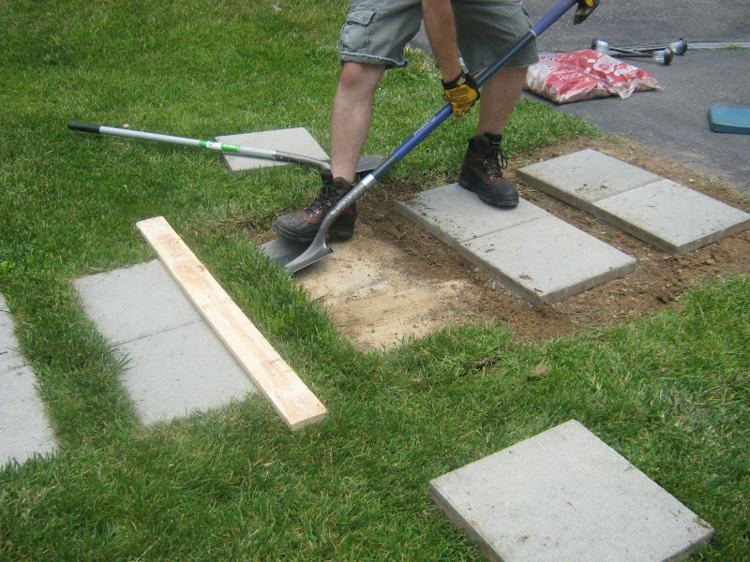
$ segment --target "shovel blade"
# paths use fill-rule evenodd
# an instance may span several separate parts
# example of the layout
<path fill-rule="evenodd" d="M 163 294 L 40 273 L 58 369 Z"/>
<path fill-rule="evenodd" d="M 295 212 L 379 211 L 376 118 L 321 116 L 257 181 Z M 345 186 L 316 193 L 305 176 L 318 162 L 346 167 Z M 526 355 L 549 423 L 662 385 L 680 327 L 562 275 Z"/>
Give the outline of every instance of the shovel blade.
<path fill-rule="evenodd" d="M 292 274 L 306 268 L 329 255 L 333 252 L 326 244 L 306 243 L 295 242 L 281 238 L 278 238 L 261 245 L 261 249 L 271 260 L 285 268 L 288 272 Z"/>
<path fill-rule="evenodd" d="M 359 179 L 367 175 L 378 167 L 381 163 L 385 161 L 385 157 L 378 155 L 364 155 L 359 158 L 357 165 L 356 174 Z"/>

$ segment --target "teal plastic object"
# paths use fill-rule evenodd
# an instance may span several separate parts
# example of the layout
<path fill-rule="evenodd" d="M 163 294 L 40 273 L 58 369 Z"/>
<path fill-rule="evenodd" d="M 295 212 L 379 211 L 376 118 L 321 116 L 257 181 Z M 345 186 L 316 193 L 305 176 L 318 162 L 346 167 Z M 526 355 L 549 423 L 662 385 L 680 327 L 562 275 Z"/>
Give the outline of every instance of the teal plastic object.
<path fill-rule="evenodd" d="M 724 106 L 715 105 L 710 107 L 708 114 L 710 129 L 715 132 L 742 134 L 750 134 L 750 107 Z"/>

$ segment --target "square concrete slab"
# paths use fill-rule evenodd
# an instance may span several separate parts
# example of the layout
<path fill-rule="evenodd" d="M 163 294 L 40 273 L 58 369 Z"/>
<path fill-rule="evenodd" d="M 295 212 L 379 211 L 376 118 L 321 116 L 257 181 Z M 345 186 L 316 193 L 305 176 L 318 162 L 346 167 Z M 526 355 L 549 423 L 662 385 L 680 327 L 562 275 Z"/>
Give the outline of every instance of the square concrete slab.
<path fill-rule="evenodd" d="M 97 326 L 102 335 L 115 345 L 188 324 L 203 321 L 194 307 L 158 259 L 142 264 L 138 264 L 131 267 L 92 275 L 76 280 L 74 284 L 83 301 L 84 307 L 89 317 Z"/>
<path fill-rule="evenodd" d="M 438 478 L 429 483 L 431 496 L 438 506 L 476 541 L 491 560 L 507 562 L 554 562 L 565 561 L 588 562 L 655 562 L 683 560 L 713 536 L 713 528 L 574 419 L 563 424 Z"/>
<path fill-rule="evenodd" d="M 632 271 L 636 265 L 636 260 L 611 246 L 568 224 L 528 201 L 521 200 L 515 209 L 497 209 L 482 203 L 475 194 L 452 184 L 423 192 L 410 201 L 396 204 L 397 210 L 416 222 L 498 280 L 505 287 L 535 305 L 556 301 Z"/>
<path fill-rule="evenodd" d="M 235 359 L 207 325 L 159 259 L 128 268 L 94 275 L 77 280 L 75 284 L 87 313 L 99 330 L 127 360 L 122 382 L 133 400 L 138 414 L 144 424 L 164 421 L 227 404 L 234 400 L 241 400 L 249 393 L 258 391 Z"/>
<path fill-rule="evenodd" d="M 547 215 L 546 211 L 524 200 L 520 200 L 519 205 L 513 209 L 498 209 L 485 204 L 474 193 L 462 188 L 457 183 L 424 191 L 407 202 L 395 202 L 396 208 L 403 214 L 410 217 L 435 236 L 446 242 L 452 240 L 463 242 L 521 224 Z"/>
<path fill-rule="evenodd" d="M 241 401 L 250 393 L 257 393 L 256 388 L 210 328 L 203 321 L 124 343 L 118 348 L 127 361 L 126 368 L 122 381 L 135 405 L 139 417 L 144 424 L 148 424 L 186 416 L 194 412 L 224 406 L 233 401 Z"/>
<path fill-rule="evenodd" d="M 747 227 L 750 223 L 750 214 L 674 182 L 665 179 L 598 201 L 596 205 L 603 219 L 638 238 L 672 253 L 683 253 L 715 241 Z"/>
<path fill-rule="evenodd" d="M 657 175 L 591 149 L 580 151 L 531 165 L 518 170 L 518 175 L 531 185 L 560 199 L 582 208 L 586 208 L 583 204 L 589 204 L 610 196 L 663 179 Z"/>
<path fill-rule="evenodd" d="M 269 150 L 278 150 L 322 160 L 328 160 L 328 155 L 305 128 L 299 127 L 286 129 L 218 136 L 216 140 L 220 143 L 241 145 Z M 287 165 L 283 162 L 257 158 L 253 158 L 227 154 L 222 154 L 231 171 L 237 172 L 272 166 Z"/>

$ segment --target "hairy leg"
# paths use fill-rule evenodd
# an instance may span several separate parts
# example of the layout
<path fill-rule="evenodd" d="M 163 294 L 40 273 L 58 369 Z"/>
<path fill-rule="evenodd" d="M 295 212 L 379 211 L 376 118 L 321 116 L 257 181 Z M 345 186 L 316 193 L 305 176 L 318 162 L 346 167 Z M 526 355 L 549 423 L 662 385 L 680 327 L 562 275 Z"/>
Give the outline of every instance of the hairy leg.
<path fill-rule="evenodd" d="M 374 93 L 384 70 L 384 66 L 349 62 L 344 62 L 334 99 L 331 121 L 331 155 L 332 173 L 334 177 L 340 177 L 350 181 L 354 180 L 358 161 L 369 131 L 371 121 Z"/>
<path fill-rule="evenodd" d="M 484 86 L 481 93 L 478 133 L 482 134 L 486 133 L 499 134 L 503 131 L 505 125 L 520 97 L 524 85 L 527 68 L 518 68 L 516 69 L 506 69 L 498 71 Z"/>

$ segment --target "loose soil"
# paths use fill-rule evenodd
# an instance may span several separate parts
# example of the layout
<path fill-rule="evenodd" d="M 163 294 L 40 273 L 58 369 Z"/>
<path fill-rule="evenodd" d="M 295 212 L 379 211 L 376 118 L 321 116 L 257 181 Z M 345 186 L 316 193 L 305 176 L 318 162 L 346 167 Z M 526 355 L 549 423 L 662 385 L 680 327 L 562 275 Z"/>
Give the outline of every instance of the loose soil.
<path fill-rule="evenodd" d="M 580 139 L 515 157 L 506 175 L 517 186 L 522 197 L 637 259 L 636 271 L 553 304 L 535 308 L 502 287 L 455 252 L 393 209 L 394 200 L 407 200 L 423 188 L 415 183 L 386 182 L 366 194 L 360 203 L 359 229 L 353 241 L 334 246 L 334 254 L 298 275 L 308 292 L 327 307 L 336 325 L 363 348 L 389 348 L 405 338 L 419 337 L 444 326 L 468 323 L 497 323 L 508 327 L 518 341 L 536 342 L 590 329 L 609 326 L 648 315 L 666 307 L 679 307 L 682 295 L 696 282 L 750 272 L 750 228 L 678 257 L 646 244 L 590 215 L 530 187 L 517 177 L 513 169 L 590 147 L 750 212 L 750 198 L 698 171 L 655 157 L 648 149 L 616 136 L 600 140 Z"/>

